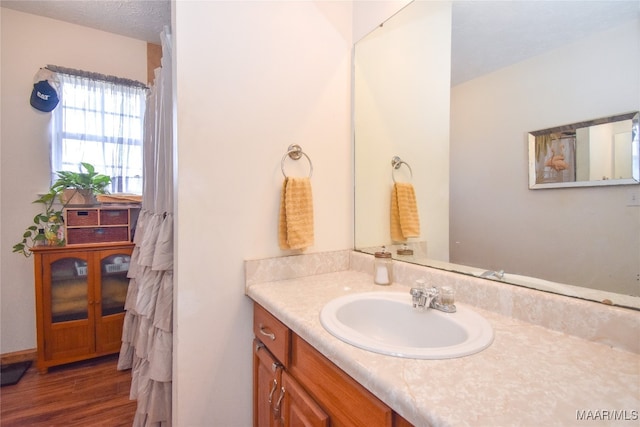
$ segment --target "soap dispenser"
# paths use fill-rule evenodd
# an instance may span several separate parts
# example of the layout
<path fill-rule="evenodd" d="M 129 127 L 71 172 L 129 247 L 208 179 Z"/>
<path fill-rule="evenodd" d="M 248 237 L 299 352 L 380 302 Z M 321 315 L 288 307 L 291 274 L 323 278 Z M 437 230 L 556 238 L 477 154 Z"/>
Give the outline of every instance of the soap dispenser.
<path fill-rule="evenodd" d="M 379 252 L 375 252 L 374 257 L 374 283 L 380 285 L 390 285 L 393 280 L 393 269 L 392 256 L 391 252 L 386 251 L 386 248 L 383 246 Z"/>

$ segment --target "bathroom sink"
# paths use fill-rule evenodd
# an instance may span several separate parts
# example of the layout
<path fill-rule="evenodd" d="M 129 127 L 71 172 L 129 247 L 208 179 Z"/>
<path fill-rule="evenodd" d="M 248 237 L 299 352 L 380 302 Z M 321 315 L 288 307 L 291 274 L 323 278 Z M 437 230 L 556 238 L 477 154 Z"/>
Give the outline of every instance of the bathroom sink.
<path fill-rule="evenodd" d="M 326 304 L 320 314 L 320 322 L 326 330 L 340 340 L 360 348 L 374 352 L 398 357 L 418 359 L 446 359 L 467 356 L 481 351 L 489 346 L 493 340 L 493 330 L 489 322 L 477 313 L 459 304 L 455 313 L 445 313 L 431 308 L 421 311 L 413 309 L 410 295 L 408 290 L 406 293 L 396 292 L 370 292 L 346 295 L 335 299 Z"/>

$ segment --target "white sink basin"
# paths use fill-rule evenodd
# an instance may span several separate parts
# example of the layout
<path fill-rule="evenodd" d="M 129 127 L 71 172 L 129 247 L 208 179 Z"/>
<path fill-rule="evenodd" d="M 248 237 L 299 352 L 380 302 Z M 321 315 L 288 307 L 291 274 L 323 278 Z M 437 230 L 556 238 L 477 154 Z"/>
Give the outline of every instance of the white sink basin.
<path fill-rule="evenodd" d="M 465 356 L 479 352 L 488 347 L 493 342 L 493 329 L 486 319 L 466 307 L 456 304 L 457 309 L 456 313 L 445 313 L 431 308 L 424 311 L 418 311 L 412 307 L 409 290 L 405 293 L 395 292 L 372 292 L 346 295 L 335 299 L 326 304 L 320 315 L 321 323 L 326 330 L 337 338 L 357 347 L 378 353 L 406 358 L 423 359 L 445 359 Z"/>

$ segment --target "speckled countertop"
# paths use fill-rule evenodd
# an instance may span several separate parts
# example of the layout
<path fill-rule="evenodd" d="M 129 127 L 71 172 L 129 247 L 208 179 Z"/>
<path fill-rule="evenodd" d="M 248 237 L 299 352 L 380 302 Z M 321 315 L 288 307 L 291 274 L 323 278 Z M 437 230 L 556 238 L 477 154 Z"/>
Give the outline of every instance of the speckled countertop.
<path fill-rule="evenodd" d="M 443 360 L 419 360 L 398 358 L 374 353 L 354 347 L 335 338 L 323 329 L 319 319 L 320 310 L 331 299 L 350 293 L 372 291 L 408 291 L 408 287 L 397 284 L 387 287 L 373 285 L 370 275 L 358 271 L 344 270 L 291 279 L 248 283 L 246 293 L 388 405 L 416 426 L 547 426 L 640 425 L 640 355 L 468 305 L 491 323 L 495 337 L 491 346 L 480 353 L 462 358 Z"/>

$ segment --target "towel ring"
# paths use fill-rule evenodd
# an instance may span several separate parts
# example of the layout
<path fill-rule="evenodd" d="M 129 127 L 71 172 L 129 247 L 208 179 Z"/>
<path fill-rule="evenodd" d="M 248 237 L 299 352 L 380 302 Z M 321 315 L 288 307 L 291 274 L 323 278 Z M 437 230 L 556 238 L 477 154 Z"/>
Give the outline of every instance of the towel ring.
<path fill-rule="evenodd" d="M 413 179 L 413 175 L 412 170 L 409 164 L 405 162 L 398 156 L 394 156 L 391 161 L 391 164 L 393 168 L 392 171 L 392 178 L 394 183 L 396 183 L 394 172 L 397 170 L 404 164 L 409 170 L 410 175 L 411 179 Z"/>
<path fill-rule="evenodd" d="M 308 155 L 302 151 L 302 149 L 298 144 L 293 144 L 288 147 L 288 150 L 282 158 L 281 163 L 281 167 L 282 173 L 286 179 L 287 177 L 284 168 L 284 163 L 287 156 L 294 160 L 299 160 L 303 156 L 306 158 L 309 164 L 309 178 L 311 178 L 313 171 L 313 166 L 311 161 Z"/>

